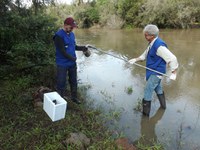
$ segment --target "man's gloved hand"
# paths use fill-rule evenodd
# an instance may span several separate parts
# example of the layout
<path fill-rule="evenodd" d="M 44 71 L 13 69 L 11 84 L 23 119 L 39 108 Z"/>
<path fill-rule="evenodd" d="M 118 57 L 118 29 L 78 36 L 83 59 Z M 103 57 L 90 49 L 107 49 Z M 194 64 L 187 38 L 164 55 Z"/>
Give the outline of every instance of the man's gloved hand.
<path fill-rule="evenodd" d="M 133 63 L 137 62 L 136 58 L 132 58 L 134 59 L 130 59 L 128 62 L 131 64 L 135 64 Z"/>
<path fill-rule="evenodd" d="M 175 72 L 171 74 L 170 77 L 171 80 L 176 80 L 176 76 L 177 76 L 176 72 Z"/>

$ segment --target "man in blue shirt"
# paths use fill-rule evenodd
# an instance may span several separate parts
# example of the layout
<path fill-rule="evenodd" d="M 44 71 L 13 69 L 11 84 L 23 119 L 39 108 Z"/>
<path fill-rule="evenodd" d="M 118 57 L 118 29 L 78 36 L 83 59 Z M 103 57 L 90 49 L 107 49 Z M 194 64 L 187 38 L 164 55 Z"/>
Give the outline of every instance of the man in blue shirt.
<path fill-rule="evenodd" d="M 66 87 L 66 78 L 68 75 L 68 79 L 70 86 L 71 96 L 71 100 L 76 103 L 78 104 L 82 103 L 77 98 L 77 74 L 76 55 L 75 50 L 84 51 L 82 52 L 87 52 L 88 50 L 86 46 L 78 46 L 76 45 L 75 36 L 73 32 L 72 32 L 74 28 L 78 27 L 77 26 L 73 18 L 69 17 L 65 19 L 63 28 L 57 31 L 55 34 L 53 38 L 56 50 L 56 57 L 57 73 L 56 80 L 57 78 L 56 89 L 57 87 L 57 91 L 63 98 Z"/>
<path fill-rule="evenodd" d="M 163 73 L 161 74 L 157 73 L 147 69 L 146 72 L 146 79 L 147 81 L 144 92 L 144 98 L 142 102 L 143 104 L 143 114 L 147 116 L 149 116 L 151 107 L 151 103 L 153 95 L 154 90 L 155 91 L 158 97 L 160 104 L 161 108 L 166 109 L 166 104 L 164 92 L 162 87 L 161 78 L 162 80 L 162 74 L 166 73 L 166 66 L 167 64 L 170 68 L 170 73 L 171 71 L 170 79 L 175 80 L 176 76 L 176 71 L 178 68 L 178 64 L 176 56 L 170 52 L 167 46 L 167 45 L 163 40 L 158 37 L 159 31 L 158 27 L 155 25 L 150 24 L 146 26 L 145 27 L 143 31 L 146 39 L 149 43 L 148 47 L 147 48 L 142 55 L 137 58 L 134 58 L 130 60 L 129 59 L 129 63 L 133 64 L 138 61 L 142 61 L 146 60 L 146 64 L 147 68 L 149 68 L 161 73 Z"/>

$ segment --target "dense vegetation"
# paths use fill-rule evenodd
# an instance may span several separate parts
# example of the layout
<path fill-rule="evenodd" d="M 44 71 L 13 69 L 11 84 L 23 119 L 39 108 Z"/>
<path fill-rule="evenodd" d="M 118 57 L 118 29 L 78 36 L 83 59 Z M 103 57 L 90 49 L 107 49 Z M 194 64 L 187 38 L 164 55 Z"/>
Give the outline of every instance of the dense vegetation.
<path fill-rule="evenodd" d="M 143 27 L 147 24 L 151 23 L 156 24 L 161 28 L 189 28 L 199 26 L 200 20 L 200 0 L 97 0 L 83 4 L 79 3 L 75 5 L 69 6 L 63 5 L 59 5 L 48 7 L 48 13 L 55 17 L 63 19 L 65 15 L 70 15 L 75 16 L 76 20 L 79 22 L 79 26 L 85 28 L 90 27 L 96 25 L 100 25 L 100 27 L 118 28 L 122 28 Z"/>
<path fill-rule="evenodd" d="M 50 17 L 43 14 L 41 10 L 36 13 L 30 9 L 22 8 L 15 5 L 11 5 L 9 1 L 5 0 L 4 6 L 1 5 L 2 9 L 0 20 L 0 56 L 1 70 L 2 76 L 5 75 L 4 71 L 10 71 L 6 73 L 25 71 L 29 68 L 36 66 L 40 66 L 43 65 L 48 64 L 52 61 L 54 52 L 52 48 L 52 36 L 56 28 L 53 18 Z"/>
<path fill-rule="evenodd" d="M 142 27 L 148 23 L 154 23 L 164 28 L 187 28 L 200 23 L 200 0 L 107 0 L 98 0 L 85 3 L 82 1 L 74 1 L 74 5 L 58 5 L 52 0 L 32 0 L 32 5 L 28 8 L 23 5 L 21 0 L 17 0 L 14 2 L 10 0 L 1 0 L 0 5 L 0 61 L 1 65 L 0 70 L 0 119 L 0 144 L 2 149 L 65 149 L 61 143 L 70 132 L 75 131 L 82 131 L 92 139 L 91 149 L 100 146 L 105 149 L 109 147 L 113 148 L 113 144 L 109 134 L 102 134 L 104 129 L 97 121 L 96 114 L 93 110 L 86 110 L 86 108 L 76 108 L 69 111 L 69 117 L 65 120 L 55 124 L 51 124 L 44 116 L 44 111 L 35 111 L 32 105 L 32 93 L 39 85 L 47 86 L 54 89 L 54 61 L 54 51 L 52 37 L 54 33 L 63 22 L 64 17 L 73 15 L 81 28 L 88 28 L 94 26 L 98 27 L 123 28 Z M 73 117 L 78 117 L 81 122 L 74 122 Z M 85 113 L 85 118 L 81 115 Z"/>

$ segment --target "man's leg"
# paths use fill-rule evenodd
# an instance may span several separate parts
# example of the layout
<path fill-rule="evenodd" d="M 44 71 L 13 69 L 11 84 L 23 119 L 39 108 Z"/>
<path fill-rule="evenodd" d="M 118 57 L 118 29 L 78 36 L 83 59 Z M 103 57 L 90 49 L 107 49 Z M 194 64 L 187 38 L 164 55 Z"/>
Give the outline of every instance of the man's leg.
<path fill-rule="evenodd" d="M 146 84 L 146 86 L 144 92 L 143 107 L 143 114 L 147 116 L 149 116 L 151 107 L 151 103 L 153 95 L 153 93 L 155 89 L 158 85 L 159 84 L 161 79 L 160 79 L 155 75 L 151 75 L 148 80 Z"/>
<path fill-rule="evenodd" d="M 71 97 L 72 101 L 78 104 L 82 103 L 77 99 L 77 66 L 75 65 L 71 67 L 68 69 L 69 80 L 71 93 Z"/>
<path fill-rule="evenodd" d="M 57 70 L 56 83 L 57 81 L 56 85 L 57 83 L 56 87 L 57 91 L 60 95 L 62 98 L 64 95 L 66 84 L 66 67 L 58 66 L 57 64 Z"/>

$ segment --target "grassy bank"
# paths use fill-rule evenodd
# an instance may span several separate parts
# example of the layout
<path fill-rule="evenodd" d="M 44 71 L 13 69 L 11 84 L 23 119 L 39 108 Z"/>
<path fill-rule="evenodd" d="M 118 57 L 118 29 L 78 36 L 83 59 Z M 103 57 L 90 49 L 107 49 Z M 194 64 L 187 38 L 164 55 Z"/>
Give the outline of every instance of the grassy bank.
<path fill-rule="evenodd" d="M 29 75 L 20 77 L 10 78 L 1 82 L 1 86 L 0 91 L 1 91 L 0 100 L 0 141 L 1 149 L 7 150 L 10 149 L 50 149 L 54 150 L 57 149 L 79 149 L 79 147 L 75 145 L 66 145 L 66 140 L 71 132 L 81 132 L 91 139 L 91 143 L 88 149 L 115 149 L 114 143 L 111 138 L 111 134 L 106 129 L 98 118 L 99 118 L 100 112 L 97 110 L 90 109 L 86 104 L 78 105 L 73 104 L 69 101 L 66 115 L 65 119 L 56 122 L 52 122 L 50 119 L 40 106 L 36 108 L 33 105 L 33 98 L 32 96 L 34 92 L 38 87 L 35 77 Z"/>
<path fill-rule="evenodd" d="M 79 97 L 84 103 L 80 105 L 77 105 L 68 100 L 66 118 L 53 123 L 41 107 L 34 107 L 33 100 L 33 93 L 38 90 L 39 86 L 43 85 L 53 89 L 55 72 L 51 65 L 50 67 L 42 68 L 42 72 L 31 70 L 32 74 L 22 73 L 17 73 L 1 78 L 5 80 L 0 80 L 1 85 L 0 88 L 0 137 L 0 141 L 1 149 L 6 150 L 20 149 L 35 150 L 63 150 L 65 149 L 80 150 L 80 145 L 68 144 L 66 140 L 70 137 L 70 133 L 82 133 L 90 139 L 90 145 L 84 148 L 91 150 L 115 150 L 119 149 L 116 144 L 115 140 L 121 137 L 122 133 L 114 134 L 116 124 L 113 124 L 112 129 L 108 129 L 106 125 L 120 117 L 120 112 L 113 110 L 108 114 L 103 113 L 101 109 L 95 108 L 93 107 L 92 100 L 86 100 L 86 93 L 89 87 L 90 86 L 79 86 Z M 161 150 L 162 146 L 152 141 L 152 146 L 146 146 L 138 142 L 137 144 L 138 150 L 152 150 L 154 149 Z"/>

